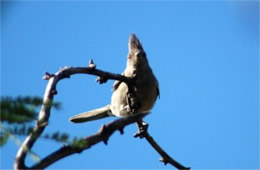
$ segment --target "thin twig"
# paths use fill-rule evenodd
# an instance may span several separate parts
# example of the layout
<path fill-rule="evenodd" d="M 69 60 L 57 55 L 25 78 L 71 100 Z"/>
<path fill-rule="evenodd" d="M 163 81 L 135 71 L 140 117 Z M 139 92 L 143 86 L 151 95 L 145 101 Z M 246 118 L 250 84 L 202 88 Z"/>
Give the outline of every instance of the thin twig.
<path fill-rule="evenodd" d="M 149 143 L 162 157 L 160 160 L 162 162 L 166 165 L 168 163 L 174 166 L 178 169 L 191 169 L 189 168 L 188 168 L 182 165 L 178 162 L 169 156 L 157 143 L 150 135 L 147 130 L 143 135 L 144 137 Z"/>

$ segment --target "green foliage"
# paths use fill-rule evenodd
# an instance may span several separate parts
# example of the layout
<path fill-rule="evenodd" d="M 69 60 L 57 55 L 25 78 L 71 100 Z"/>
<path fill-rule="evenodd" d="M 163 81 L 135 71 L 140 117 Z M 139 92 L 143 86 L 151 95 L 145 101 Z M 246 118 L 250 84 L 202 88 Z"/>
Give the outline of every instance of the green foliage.
<path fill-rule="evenodd" d="M 35 107 L 33 106 L 37 106 L 38 102 L 38 99 L 30 100 L 27 98 L 19 98 L 13 99 L 9 97 L 2 97 L 1 100 L 1 122 L 16 123 L 24 123 L 29 122 L 36 119 L 36 114 Z M 34 102 L 34 105 L 28 103 L 30 102 Z"/>
<path fill-rule="evenodd" d="M 72 142 L 69 143 L 74 147 L 81 148 L 89 147 L 87 145 L 87 141 L 83 138 L 77 138 L 75 137 Z"/>
<path fill-rule="evenodd" d="M 9 137 L 15 135 L 23 136 L 27 136 L 33 131 L 33 127 L 31 124 L 37 117 L 38 109 L 42 104 L 42 98 L 38 97 L 33 97 L 27 96 L 25 97 L 18 97 L 14 98 L 10 97 L 1 97 L 1 102 L 0 100 L 1 108 L 0 113 L 1 121 L 0 126 L 1 124 L 0 139 L 0 146 L 2 146 L 7 142 Z M 68 135 L 57 133 L 54 134 L 56 135 L 48 135 L 51 136 L 47 139 L 52 139 L 56 141 L 63 142 L 67 140 L 68 139 Z M 55 109 L 60 109 L 60 103 L 56 102 L 52 102 L 54 103 L 45 103 L 45 105 L 52 105 Z"/>
<path fill-rule="evenodd" d="M 28 96 L 24 97 L 19 97 L 15 98 L 9 97 L 1 97 L 1 107 L 0 114 L 1 118 L 0 127 L 1 127 L 0 132 L 0 147 L 4 145 L 8 140 L 11 137 L 16 140 L 16 143 L 21 144 L 20 140 L 15 135 L 23 136 L 27 136 L 34 131 L 34 126 L 31 124 L 36 120 L 38 111 L 38 107 L 42 105 L 42 98 L 38 97 L 31 97 Z M 75 147 L 80 148 L 87 147 L 86 139 L 80 138 L 76 138 L 76 137 L 72 140 L 69 139 L 69 135 L 65 133 L 57 132 L 42 135 L 40 138 L 44 139 L 53 140 L 57 142 L 61 142 L 69 144 Z M 45 105 L 50 105 L 56 109 L 60 109 L 60 103 L 56 102 L 51 103 L 45 103 Z"/>
<path fill-rule="evenodd" d="M 0 137 L 0 146 L 3 146 L 7 141 L 10 136 L 18 135 L 19 136 L 28 136 L 33 130 L 33 126 L 27 125 L 26 124 L 20 125 L 20 124 L 18 125 L 9 126 L 6 128 L 4 128 L 2 124 L 1 126 Z M 45 139 L 54 140 L 52 141 L 61 142 L 70 143 L 69 140 L 69 136 L 67 133 L 55 132 L 53 133 L 49 133 L 41 136 L 40 138 Z"/>
<path fill-rule="evenodd" d="M 27 96 L 25 97 L 19 97 L 15 98 L 9 97 L 1 97 L 1 102 L 0 100 L 1 108 L 0 114 L 1 116 L 1 122 L 13 123 L 17 123 L 21 124 L 25 123 L 30 122 L 36 119 L 37 113 L 37 107 L 42 105 L 42 98 L 38 97 L 31 97 Z M 60 104 L 58 103 L 48 103 L 46 104 L 51 104 L 54 108 L 58 109 L 60 108 Z"/>
<path fill-rule="evenodd" d="M 69 135 L 65 133 L 56 132 L 52 134 L 46 134 L 42 137 L 46 139 L 51 139 L 56 141 L 59 142 L 68 142 L 69 136 Z"/>
<path fill-rule="evenodd" d="M 9 134 L 7 133 L 2 133 L 1 131 L 0 136 L 0 146 L 3 146 L 7 141 L 9 137 Z"/>

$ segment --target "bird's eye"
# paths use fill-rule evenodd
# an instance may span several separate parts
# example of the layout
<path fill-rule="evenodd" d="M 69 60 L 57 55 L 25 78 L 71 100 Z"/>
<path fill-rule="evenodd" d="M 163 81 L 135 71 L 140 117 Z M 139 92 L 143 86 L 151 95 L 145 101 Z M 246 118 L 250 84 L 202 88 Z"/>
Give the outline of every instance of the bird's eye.
<path fill-rule="evenodd" d="M 140 51 L 136 53 L 136 55 L 139 59 L 141 57 L 145 58 L 146 57 L 146 53 L 142 51 Z"/>
<path fill-rule="evenodd" d="M 136 55 L 138 58 L 143 56 L 143 52 L 137 52 Z"/>

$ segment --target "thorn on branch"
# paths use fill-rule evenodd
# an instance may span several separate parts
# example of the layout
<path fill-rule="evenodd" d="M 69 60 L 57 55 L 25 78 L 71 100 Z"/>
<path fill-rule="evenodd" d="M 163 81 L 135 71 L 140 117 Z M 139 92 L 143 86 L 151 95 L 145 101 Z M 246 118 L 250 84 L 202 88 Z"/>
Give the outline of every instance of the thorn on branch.
<path fill-rule="evenodd" d="M 106 146 L 108 143 L 108 139 L 109 139 L 106 134 L 107 134 L 107 127 L 104 125 L 102 125 L 99 131 L 100 135 L 103 136 L 104 140 L 103 138 L 103 141 Z"/>
<path fill-rule="evenodd" d="M 93 61 L 93 59 L 90 59 L 88 67 L 92 69 L 95 69 L 96 67 L 96 66 Z"/>
<path fill-rule="evenodd" d="M 50 78 L 56 76 L 53 74 L 51 74 L 47 72 L 43 73 L 46 75 L 43 76 L 43 80 L 49 80 Z"/>
<path fill-rule="evenodd" d="M 97 77 L 96 82 L 98 82 L 100 84 L 106 83 L 108 79 L 104 77 L 99 77 L 101 76 Z"/>
<path fill-rule="evenodd" d="M 108 138 L 106 139 L 104 139 L 103 142 L 106 146 L 108 143 Z"/>
<path fill-rule="evenodd" d="M 122 136 L 124 133 L 124 129 L 122 128 L 120 128 L 119 131 Z"/>
<path fill-rule="evenodd" d="M 53 95 L 59 94 L 58 93 L 56 89 L 52 89 L 51 92 Z"/>
<path fill-rule="evenodd" d="M 99 132 L 102 136 L 104 133 L 106 133 L 107 127 L 106 129 L 106 125 L 103 124 L 100 129 Z"/>
<path fill-rule="evenodd" d="M 160 158 L 159 161 L 163 163 L 165 164 L 163 165 L 167 165 L 168 161 L 167 162 L 164 158 Z"/>

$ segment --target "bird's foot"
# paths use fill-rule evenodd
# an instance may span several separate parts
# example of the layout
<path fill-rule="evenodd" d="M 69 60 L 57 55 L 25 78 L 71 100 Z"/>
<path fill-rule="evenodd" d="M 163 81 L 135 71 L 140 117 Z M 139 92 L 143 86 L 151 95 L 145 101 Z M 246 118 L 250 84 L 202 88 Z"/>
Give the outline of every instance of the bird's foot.
<path fill-rule="evenodd" d="M 140 123 L 138 123 L 138 132 L 134 134 L 135 139 L 136 138 L 139 137 L 140 139 L 144 138 L 147 132 L 149 125 L 148 123 L 144 122 Z"/>

